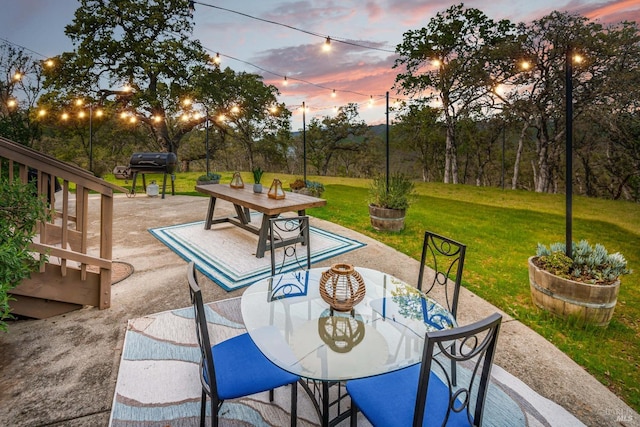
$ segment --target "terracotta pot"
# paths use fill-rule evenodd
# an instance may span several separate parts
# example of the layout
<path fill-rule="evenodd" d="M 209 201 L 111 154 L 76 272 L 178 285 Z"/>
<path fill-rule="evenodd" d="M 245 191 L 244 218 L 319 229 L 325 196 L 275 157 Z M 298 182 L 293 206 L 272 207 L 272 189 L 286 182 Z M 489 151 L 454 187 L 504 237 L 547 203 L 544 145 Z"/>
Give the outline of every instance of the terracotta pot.
<path fill-rule="evenodd" d="M 561 317 L 574 319 L 580 324 L 589 324 L 599 326 L 607 326 L 612 318 L 616 303 L 620 285 L 619 280 L 609 285 L 598 285 L 579 282 L 559 277 L 537 267 L 533 261 L 536 257 L 529 257 L 528 262 L 531 295 L 534 303 L 539 307 Z"/>
<path fill-rule="evenodd" d="M 395 209 L 383 208 L 371 205 L 369 205 L 369 213 L 372 227 L 379 231 L 401 231 L 404 227 L 404 221 L 406 213 L 406 209 Z"/>

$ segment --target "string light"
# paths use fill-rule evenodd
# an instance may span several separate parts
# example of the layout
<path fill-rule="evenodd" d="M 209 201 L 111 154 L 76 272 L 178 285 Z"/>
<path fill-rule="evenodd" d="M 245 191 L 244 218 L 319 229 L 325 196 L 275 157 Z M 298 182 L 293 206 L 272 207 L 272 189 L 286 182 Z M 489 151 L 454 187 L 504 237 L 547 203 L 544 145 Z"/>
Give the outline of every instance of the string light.
<path fill-rule="evenodd" d="M 252 19 L 280 26 L 311 35 L 316 37 L 325 38 L 325 36 L 320 34 L 274 21 L 256 17 L 248 14 L 233 10 L 200 2 L 194 1 L 192 2 L 204 6 L 209 7 L 240 15 Z M 345 44 L 357 47 L 395 54 L 396 53 L 395 49 L 385 49 L 372 46 L 368 46 L 356 43 L 346 40 L 334 37 L 332 40 Z"/>
<path fill-rule="evenodd" d="M 331 92 L 333 98 L 333 92 L 337 92 L 333 89 L 313 82 L 298 78 L 288 77 L 285 75 L 269 70 L 247 61 L 231 56 L 223 54 L 219 54 L 220 56 L 248 65 L 257 69 L 265 73 L 282 78 L 282 85 L 287 86 L 290 80 L 310 85 L 318 88 L 327 90 Z M 345 89 L 341 89 L 340 92 L 348 93 L 360 96 L 367 96 L 366 94 L 359 92 Z M 207 50 L 211 52 L 212 50 L 206 47 L 203 47 Z M 398 99 L 405 100 L 400 98 L 392 98 L 394 99 Z M 382 94 L 377 96 L 383 96 Z"/>
<path fill-rule="evenodd" d="M 221 62 L 221 58 L 219 53 L 216 53 L 216 55 L 213 60 L 214 64 L 219 65 Z"/>
<path fill-rule="evenodd" d="M 323 51 L 325 52 L 329 52 L 331 49 L 331 39 L 328 35 L 327 37 L 324 44 L 323 45 Z"/>
<path fill-rule="evenodd" d="M 521 68 L 526 71 L 527 69 L 528 71 L 531 67 L 531 63 L 529 61 L 525 60 L 523 60 L 520 65 Z"/>
<path fill-rule="evenodd" d="M 63 112 L 61 116 L 61 118 L 64 122 L 65 121 L 69 119 L 69 114 L 65 112 Z"/>
<path fill-rule="evenodd" d="M 17 106 L 17 101 L 14 99 L 12 98 L 7 101 L 7 105 L 9 108 L 13 108 Z"/>
<path fill-rule="evenodd" d="M 16 81 L 20 81 L 22 79 L 23 75 L 20 71 L 16 71 L 13 77 L 14 80 Z"/>
<path fill-rule="evenodd" d="M 335 89 L 334 88 L 331 95 L 334 99 L 337 95 Z"/>
<path fill-rule="evenodd" d="M 40 117 L 44 117 L 47 113 L 45 109 L 40 109 L 38 113 L 39 118 Z"/>

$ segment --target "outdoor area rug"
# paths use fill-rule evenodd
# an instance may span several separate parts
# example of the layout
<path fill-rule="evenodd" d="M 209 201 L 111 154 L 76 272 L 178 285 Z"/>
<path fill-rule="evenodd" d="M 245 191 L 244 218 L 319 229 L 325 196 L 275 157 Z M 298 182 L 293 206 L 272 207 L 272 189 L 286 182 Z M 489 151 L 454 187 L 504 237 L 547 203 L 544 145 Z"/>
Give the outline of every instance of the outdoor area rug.
<path fill-rule="evenodd" d="M 266 251 L 264 258 L 255 258 L 258 236 L 229 223 L 216 224 L 209 230 L 204 230 L 204 221 L 149 229 L 152 234 L 185 260 L 195 262 L 199 271 L 223 288 L 228 291 L 247 286 L 270 275 L 271 269 L 270 252 Z M 310 230 L 311 264 L 366 246 L 363 243 L 311 226 Z M 252 212 L 251 223 L 260 225 L 261 221 L 261 214 Z M 293 270 L 300 268 L 293 260 L 282 272 Z"/>
<path fill-rule="evenodd" d="M 198 425 L 199 419 L 201 387 L 199 376 L 199 351 L 196 340 L 192 306 L 130 320 L 128 324 L 112 407 L 110 427 L 173 427 Z M 494 365 L 491 384 L 484 418 L 484 426 L 582 426 L 580 422 L 562 407 L 539 395 L 514 376 Z M 288 388 L 276 389 L 274 402 L 269 402 L 267 392 L 225 402 L 220 410 L 221 426 L 278 426 L 289 425 L 290 392 Z M 240 312 L 240 297 L 209 303 L 206 307 L 210 333 L 215 343 L 245 332 Z M 298 426 L 318 426 L 318 417 L 307 394 L 298 385 Z M 370 425 L 360 413 L 358 425 L 365 426 Z M 339 426 L 349 426 L 349 421 L 345 419 Z M 210 416 L 210 405 L 207 405 L 207 415 Z"/>

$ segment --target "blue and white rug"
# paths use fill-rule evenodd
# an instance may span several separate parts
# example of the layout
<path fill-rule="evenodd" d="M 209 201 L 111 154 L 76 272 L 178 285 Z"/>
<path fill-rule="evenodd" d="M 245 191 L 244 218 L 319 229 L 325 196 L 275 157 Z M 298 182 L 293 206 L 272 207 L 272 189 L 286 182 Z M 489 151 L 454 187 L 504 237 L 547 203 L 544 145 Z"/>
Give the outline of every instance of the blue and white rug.
<path fill-rule="evenodd" d="M 271 264 L 269 250 L 263 258 L 255 258 L 258 236 L 229 223 L 216 224 L 209 230 L 204 230 L 204 221 L 190 223 L 149 229 L 152 234 L 185 260 L 195 262 L 199 271 L 227 291 L 234 290 L 251 284 L 270 275 Z M 312 226 L 310 230 L 311 264 L 366 246 L 365 244 Z M 252 213 L 251 220 L 253 224 L 261 224 L 261 213 Z M 284 267 L 283 272 L 300 268 L 292 262 L 289 268 Z"/>
<path fill-rule="evenodd" d="M 200 410 L 199 350 L 196 337 L 193 308 L 189 307 L 129 320 L 110 417 L 110 427 L 177 427 L 198 425 Z M 494 364 L 487 401 L 483 425 L 511 427 L 524 426 L 536 427 L 541 426 L 584 426 L 576 418 L 560 406 L 538 394 L 512 375 Z M 220 410 L 221 426 L 276 426 L 289 425 L 290 391 L 277 389 L 275 393 L 275 401 L 270 403 L 267 392 L 225 402 Z M 240 298 L 233 298 L 207 304 L 205 308 L 212 342 L 216 343 L 245 332 L 240 311 Z M 298 427 L 318 426 L 318 418 L 309 396 L 298 385 Z M 357 425 L 371 426 L 360 413 Z M 345 420 L 338 426 L 349 426 L 349 420 Z M 210 405 L 207 405 L 207 416 L 210 416 Z"/>

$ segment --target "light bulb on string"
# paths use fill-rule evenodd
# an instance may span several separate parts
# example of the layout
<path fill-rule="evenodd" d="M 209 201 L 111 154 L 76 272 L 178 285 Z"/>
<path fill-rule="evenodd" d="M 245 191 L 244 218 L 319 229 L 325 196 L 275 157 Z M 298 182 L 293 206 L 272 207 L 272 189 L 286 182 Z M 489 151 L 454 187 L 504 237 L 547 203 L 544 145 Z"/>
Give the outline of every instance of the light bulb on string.
<path fill-rule="evenodd" d="M 324 44 L 323 43 L 323 48 L 322 48 L 324 52 L 329 52 L 331 49 L 331 41 L 330 37 L 327 37 Z"/>
<path fill-rule="evenodd" d="M 287 86 L 288 85 L 287 76 L 284 76 L 283 83 L 284 86 Z"/>
<path fill-rule="evenodd" d="M 370 97 L 368 104 L 369 108 L 371 108 L 373 106 L 374 102 L 373 96 L 371 94 Z"/>
<path fill-rule="evenodd" d="M 334 99 L 337 95 L 335 89 L 334 88 L 331 95 Z"/>

